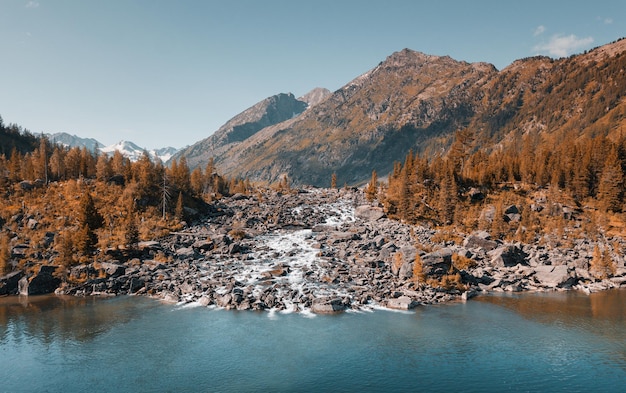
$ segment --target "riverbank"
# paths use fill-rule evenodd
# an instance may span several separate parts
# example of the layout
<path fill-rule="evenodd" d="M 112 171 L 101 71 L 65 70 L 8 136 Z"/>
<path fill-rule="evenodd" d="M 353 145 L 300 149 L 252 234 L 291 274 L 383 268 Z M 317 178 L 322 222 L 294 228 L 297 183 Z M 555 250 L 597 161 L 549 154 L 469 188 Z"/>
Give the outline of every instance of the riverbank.
<path fill-rule="evenodd" d="M 107 250 L 105 258 L 90 264 L 73 267 L 65 282 L 56 281 L 56 292 L 80 296 L 132 294 L 146 295 L 170 302 L 189 302 L 241 310 L 262 310 L 266 309 L 328 313 L 367 307 L 372 305 L 400 309 L 470 298 L 475 294 L 503 291 L 547 291 L 572 289 L 590 292 L 626 286 L 626 272 L 623 259 L 619 256 L 614 277 L 598 281 L 588 272 L 595 244 L 585 239 L 577 240 L 568 245 L 506 243 L 493 239 L 484 231 L 463 235 L 455 241 L 428 227 L 409 225 L 386 218 L 382 208 L 367 203 L 361 191 L 356 189 L 328 190 L 312 188 L 286 193 L 272 191 L 254 195 L 235 195 L 213 204 L 210 214 L 202 220 L 164 238 L 139 243 L 136 250 Z M 13 276 L 21 293 L 35 292 L 36 285 L 55 285 L 45 278 L 55 279 L 54 267 L 49 267 L 30 277 Z"/>

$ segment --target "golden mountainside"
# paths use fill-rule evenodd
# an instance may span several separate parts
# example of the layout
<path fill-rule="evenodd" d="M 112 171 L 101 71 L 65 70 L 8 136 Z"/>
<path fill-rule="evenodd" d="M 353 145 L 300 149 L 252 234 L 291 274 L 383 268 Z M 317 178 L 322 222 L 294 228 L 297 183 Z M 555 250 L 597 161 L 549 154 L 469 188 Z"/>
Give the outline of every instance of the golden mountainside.
<path fill-rule="evenodd" d="M 489 64 L 457 61 L 446 56 L 432 56 L 406 49 L 393 54 L 374 68 L 333 93 L 328 98 L 294 118 L 262 129 L 214 158 L 219 169 L 229 175 L 274 182 L 286 174 L 297 183 L 329 186 L 332 173 L 336 173 L 338 184 L 355 184 L 367 181 L 373 168 L 381 175 L 389 174 L 395 161 L 402 160 L 409 150 L 432 157 L 446 152 L 458 130 L 470 129 L 476 137 L 475 149 L 490 150 L 503 143 L 514 143 L 525 133 L 536 131 L 546 140 L 605 134 L 620 131 L 625 120 L 626 108 L 622 96 L 626 88 L 626 71 L 625 40 L 620 40 L 580 55 L 555 60 L 547 57 L 534 57 L 518 60 L 500 71 Z"/>

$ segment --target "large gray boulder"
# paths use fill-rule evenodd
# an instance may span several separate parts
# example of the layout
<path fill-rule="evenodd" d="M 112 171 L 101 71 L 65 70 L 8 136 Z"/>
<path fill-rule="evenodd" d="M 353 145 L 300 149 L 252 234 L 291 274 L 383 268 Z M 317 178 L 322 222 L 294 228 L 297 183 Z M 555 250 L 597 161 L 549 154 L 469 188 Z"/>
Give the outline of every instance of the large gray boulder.
<path fill-rule="evenodd" d="M 480 233 L 473 233 L 464 239 L 463 243 L 463 247 L 470 249 L 482 249 L 486 251 L 491 251 L 498 247 L 498 243 L 495 241 L 490 239 L 488 233 L 486 237 Z"/>
<path fill-rule="evenodd" d="M 535 273 L 535 280 L 542 286 L 550 288 L 569 287 L 576 283 L 576 279 L 574 274 L 572 274 L 566 265 L 550 266 L 552 265 L 542 265 L 534 267 Z"/>
<path fill-rule="evenodd" d="M 442 276 L 448 273 L 451 267 L 452 263 L 452 251 L 448 248 L 443 248 L 436 251 L 421 256 L 421 260 L 423 269 L 423 274 L 427 276 Z"/>
<path fill-rule="evenodd" d="M 419 305 L 418 301 L 414 301 L 411 297 L 405 296 L 399 296 L 401 297 L 388 299 L 387 303 L 387 307 L 389 308 L 403 310 L 407 310 L 412 309 Z"/>
<path fill-rule="evenodd" d="M 386 216 L 382 208 L 366 205 L 360 205 L 355 210 L 355 215 L 356 217 L 365 221 L 376 221 Z"/>
<path fill-rule="evenodd" d="M 499 247 L 487 253 L 491 259 L 491 265 L 498 267 L 510 267 L 518 265 L 528 265 L 527 260 L 526 261 L 528 255 L 519 247 L 517 245 L 510 244 Z"/>
<path fill-rule="evenodd" d="M 329 314 L 341 312 L 346 309 L 346 305 L 344 305 L 341 299 L 337 298 L 331 300 L 325 299 L 321 299 L 314 302 L 311 306 L 311 312 L 319 314 Z"/>

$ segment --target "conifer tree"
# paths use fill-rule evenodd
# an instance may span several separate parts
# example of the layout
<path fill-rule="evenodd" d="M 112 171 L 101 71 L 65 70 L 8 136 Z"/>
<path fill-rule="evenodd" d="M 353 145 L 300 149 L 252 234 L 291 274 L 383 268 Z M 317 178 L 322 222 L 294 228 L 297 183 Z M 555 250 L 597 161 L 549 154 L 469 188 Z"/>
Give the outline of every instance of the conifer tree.
<path fill-rule="evenodd" d="M 132 250 L 136 249 L 139 242 L 139 230 L 137 224 L 137 220 L 135 214 L 131 213 L 128 218 L 126 223 L 124 235 L 125 244 L 128 249 Z"/>
<path fill-rule="evenodd" d="M 365 189 L 366 199 L 371 202 L 375 200 L 377 198 L 378 190 L 378 183 L 377 174 L 375 170 L 373 170 L 372 173 L 370 181 Z"/>
<path fill-rule="evenodd" d="M 11 253 L 9 241 L 8 237 L 4 234 L 0 234 L 0 276 L 2 276 L 9 273 L 11 269 L 10 261 Z"/>
<path fill-rule="evenodd" d="M 195 196 L 200 197 L 204 193 L 205 185 L 205 177 L 200 167 L 196 167 L 192 172 L 190 176 L 190 182 L 191 190 Z"/>
<path fill-rule="evenodd" d="M 182 192 L 183 191 L 179 192 L 177 203 L 175 209 L 175 216 L 177 219 L 182 221 L 184 218 L 184 213 L 183 196 Z"/>
<path fill-rule="evenodd" d="M 64 178 L 65 171 L 64 160 L 64 151 L 60 146 L 56 146 L 50 158 L 50 174 L 52 178 L 59 180 Z"/>
<path fill-rule="evenodd" d="M 102 216 L 96 208 L 92 197 L 89 191 L 85 191 L 81 196 L 79 208 L 78 213 L 78 219 L 80 227 L 86 226 L 92 231 L 93 231 L 102 227 L 104 223 L 104 220 Z"/>
<path fill-rule="evenodd" d="M 598 198 L 603 209 L 607 211 L 617 212 L 621 212 L 623 203 L 622 201 L 624 184 L 624 174 L 622 170 L 622 165 L 619 160 L 617 150 L 616 148 L 612 148 L 609 153 L 606 159 L 600 180 L 598 192 Z"/>
<path fill-rule="evenodd" d="M 458 190 L 453 171 L 451 167 L 448 167 L 444 172 L 443 176 L 440 181 L 440 185 L 438 203 L 438 209 L 440 221 L 445 224 L 452 224 L 454 221 L 454 214 L 457 202 L 458 202 Z"/>
<path fill-rule="evenodd" d="M 73 240 L 68 231 L 64 231 L 55 237 L 56 250 L 58 254 L 56 260 L 57 264 L 66 268 L 70 267 L 76 263 Z"/>
<path fill-rule="evenodd" d="M 425 280 L 425 275 L 423 271 L 423 263 L 419 254 L 417 252 L 413 265 L 412 278 L 416 283 L 421 284 L 425 283 L 426 279 Z"/>
<path fill-rule="evenodd" d="M 336 189 L 337 187 L 337 174 L 333 172 L 331 176 L 331 183 L 330 188 L 332 189 Z"/>
<path fill-rule="evenodd" d="M 101 181 L 106 181 L 112 177 L 113 173 L 111 162 L 109 158 L 106 153 L 101 153 L 98 157 L 96 164 L 96 178 Z"/>
<path fill-rule="evenodd" d="M 615 275 L 616 270 L 615 265 L 606 247 L 602 252 L 597 244 L 594 248 L 594 251 L 592 259 L 590 262 L 589 271 L 594 278 L 601 279 L 605 279 Z"/>

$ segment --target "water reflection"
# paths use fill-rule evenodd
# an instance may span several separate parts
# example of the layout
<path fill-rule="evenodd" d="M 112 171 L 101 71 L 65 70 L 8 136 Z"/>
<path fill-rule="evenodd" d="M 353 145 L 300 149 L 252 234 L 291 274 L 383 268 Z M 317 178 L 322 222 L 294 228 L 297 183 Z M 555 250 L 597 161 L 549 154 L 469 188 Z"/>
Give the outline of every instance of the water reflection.
<path fill-rule="evenodd" d="M 626 289 L 616 289 L 586 295 L 577 291 L 510 294 L 496 294 L 478 297 L 476 301 L 489 303 L 504 307 L 513 311 L 524 318 L 564 330 L 569 329 L 581 330 L 586 334 L 597 336 L 614 344 L 611 352 L 619 354 L 620 359 L 616 359 L 622 364 L 626 364 L 626 316 Z"/>
<path fill-rule="evenodd" d="M 34 338 L 48 345 L 54 342 L 71 340 L 81 342 L 88 341 L 107 331 L 117 324 L 126 323 L 148 306 L 150 302 L 120 302 L 118 298 L 105 299 L 92 297 L 80 297 L 45 295 L 46 296 L 12 297 L 0 298 L 0 343 L 5 343 L 7 338 L 16 343 Z"/>
<path fill-rule="evenodd" d="M 548 323 L 558 321 L 565 323 L 571 323 L 589 319 L 610 321 L 615 324 L 626 321 L 626 289 L 599 292 L 588 295 L 575 291 L 561 292 L 515 293 L 502 293 L 477 297 L 477 301 L 486 302 L 499 305 L 513 310 L 526 318 Z"/>

